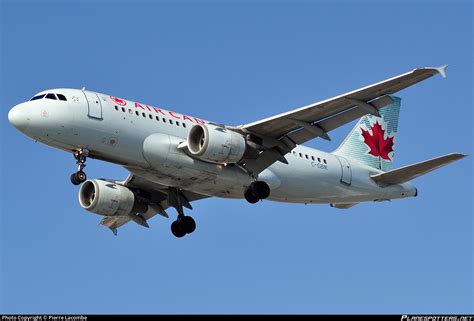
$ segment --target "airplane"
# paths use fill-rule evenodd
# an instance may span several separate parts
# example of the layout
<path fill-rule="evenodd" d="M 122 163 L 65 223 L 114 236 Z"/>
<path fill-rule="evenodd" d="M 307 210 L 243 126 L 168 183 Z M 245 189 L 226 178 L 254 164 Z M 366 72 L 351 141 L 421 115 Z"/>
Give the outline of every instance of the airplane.
<path fill-rule="evenodd" d="M 468 155 L 453 153 L 393 170 L 394 151 L 398 143 L 398 123 L 401 99 L 392 94 L 440 73 L 445 79 L 445 66 L 418 68 L 404 74 L 331 98 L 247 124 L 235 126 L 224 125 L 149 105 L 83 89 L 51 89 L 40 92 L 27 101 L 14 106 L 8 113 L 8 119 L 16 129 L 35 140 L 73 154 L 78 170 L 70 176 L 71 182 L 76 185 L 81 184 L 78 195 L 80 206 L 88 211 L 103 216 L 100 224 L 106 226 L 116 235 L 118 228 L 131 221 L 148 228 L 148 220 L 158 214 L 168 218 L 167 209 L 172 207 L 178 212 L 177 219 L 170 224 L 173 236 L 180 238 L 195 231 L 196 223 L 192 217 L 184 214 L 184 208 L 192 209 L 191 202 L 210 197 L 243 199 L 253 204 L 263 200 L 310 204 L 328 204 L 337 209 L 348 209 L 362 202 L 391 200 L 417 196 L 418 190 L 409 181 Z M 84 169 L 87 157 L 121 165 L 130 172 L 126 180 L 100 179 L 87 179 Z M 301 145 L 315 138 L 330 140 L 328 132 L 357 119 L 355 126 L 337 149 L 329 153 Z"/>

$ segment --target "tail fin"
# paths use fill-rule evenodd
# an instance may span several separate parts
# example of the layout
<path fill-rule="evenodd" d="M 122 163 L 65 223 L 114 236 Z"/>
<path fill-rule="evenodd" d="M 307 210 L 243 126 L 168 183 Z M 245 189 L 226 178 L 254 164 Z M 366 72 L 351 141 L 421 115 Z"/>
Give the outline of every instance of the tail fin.
<path fill-rule="evenodd" d="M 370 114 L 363 116 L 338 148 L 333 153 L 357 161 L 363 164 L 385 171 L 392 170 L 396 144 L 396 137 L 398 129 L 398 123 L 401 99 L 393 96 L 388 96 L 392 99 L 392 103 L 379 109 L 380 117 L 375 116 Z"/>

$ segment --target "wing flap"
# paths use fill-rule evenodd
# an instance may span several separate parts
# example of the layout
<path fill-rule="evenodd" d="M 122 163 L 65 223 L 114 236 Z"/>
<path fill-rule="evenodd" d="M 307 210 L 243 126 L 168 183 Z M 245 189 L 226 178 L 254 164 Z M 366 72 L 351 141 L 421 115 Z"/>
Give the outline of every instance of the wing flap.
<path fill-rule="evenodd" d="M 406 182 L 437 169 L 442 167 L 450 163 L 463 158 L 468 155 L 457 153 L 450 154 L 439 157 L 429 160 L 410 165 L 383 173 L 370 176 L 378 185 L 383 186 L 399 184 Z"/>

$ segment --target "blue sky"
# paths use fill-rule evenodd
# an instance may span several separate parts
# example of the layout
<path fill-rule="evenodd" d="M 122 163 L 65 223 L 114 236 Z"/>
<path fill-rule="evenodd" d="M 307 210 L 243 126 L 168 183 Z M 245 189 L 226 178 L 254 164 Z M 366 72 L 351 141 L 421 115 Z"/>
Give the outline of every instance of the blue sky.
<path fill-rule="evenodd" d="M 402 102 L 395 167 L 455 151 L 472 154 L 473 6 L 467 1 L 378 3 L 374 2 L 166 2 L 10 1 L 1 1 L 1 188 L 0 313 L 462 313 L 473 312 L 473 245 L 472 156 L 414 181 L 419 190 L 418 198 L 389 202 L 360 204 L 345 212 L 322 205 L 306 206 L 267 202 L 252 205 L 240 200 L 209 199 L 195 203 L 192 213 L 198 224 L 195 234 L 176 240 L 168 230 L 173 219 L 152 218 L 149 230 L 132 223 L 121 229 L 117 238 L 105 228 L 96 226 L 101 218 L 81 209 L 77 200 L 78 189 L 68 181 L 75 166 L 71 155 L 35 142 L 15 130 L 7 121 L 8 109 L 44 89 L 59 87 L 87 88 L 228 124 L 246 123 L 364 86 L 421 66 L 449 64 L 447 80 L 438 76 L 398 93 Z M 91 160 L 87 165 L 88 177 L 126 178 L 127 172 L 118 166 Z M 332 141 L 314 140 L 308 145 L 325 150 L 332 151 L 349 132 L 352 123 L 331 133 Z"/>

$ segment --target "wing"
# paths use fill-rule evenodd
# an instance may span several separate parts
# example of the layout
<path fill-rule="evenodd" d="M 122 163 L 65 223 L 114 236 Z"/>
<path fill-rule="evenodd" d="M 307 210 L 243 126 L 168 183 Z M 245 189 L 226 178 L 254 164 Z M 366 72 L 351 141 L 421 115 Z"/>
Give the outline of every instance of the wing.
<path fill-rule="evenodd" d="M 247 162 L 248 170 L 257 174 L 278 160 L 285 162 L 284 155 L 293 149 L 297 144 L 301 144 L 316 137 L 321 137 L 329 141 L 328 132 L 345 124 L 368 114 L 378 115 L 378 110 L 391 103 L 390 95 L 426 79 L 438 73 L 446 77 L 445 69 L 446 65 L 437 68 L 433 67 L 419 68 L 392 78 L 322 101 L 305 106 L 294 110 L 244 125 L 231 128 L 245 134 L 255 137 L 265 148 L 255 159 Z"/>
<path fill-rule="evenodd" d="M 151 180 L 146 178 L 149 174 L 138 170 L 131 173 L 125 181 L 121 182 L 113 182 L 127 187 L 134 191 L 136 196 L 140 198 L 142 202 L 148 205 L 148 211 L 137 217 L 133 216 L 108 216 L 103 218 L 100 224 L 109 227 L 116 236 L 117 234 L 117 229 L 132 220 L 138 224 L 143 226 L 148 227 L 147 220 L 158 214 L 167 217 L 166 209 L 170 207 L 175 207 L 179 201 L 185 207 L 192 209 L 191 202 L 209 197 L 209 196 L 184 190 L 179 190 L 155 183 Z"/>

